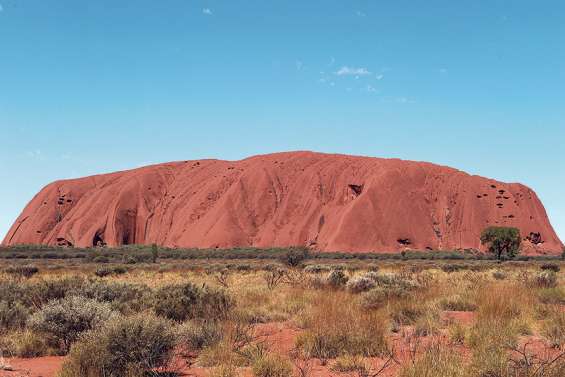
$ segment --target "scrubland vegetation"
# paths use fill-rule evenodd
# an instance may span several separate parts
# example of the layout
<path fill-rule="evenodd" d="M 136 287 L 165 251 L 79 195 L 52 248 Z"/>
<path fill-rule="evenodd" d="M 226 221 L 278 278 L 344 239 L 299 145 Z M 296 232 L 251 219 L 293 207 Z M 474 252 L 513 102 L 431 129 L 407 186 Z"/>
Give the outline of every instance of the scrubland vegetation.
<path fill-rule="evenodd" d="M 543 258 L 502 263 L 465 254 L 449 259 L 450 254 L 404 255 L 397 259 L 371 256 L 343 258 L 312 256 L 301 250 L 278 250 L 270 256 L 243 250 L 243 258 L 232 258 L 236 251 L 200 251 L 197 256 L 184 257 L 179 251 L 146 249 L 94 250 L 88 254 L 81 250 L 26 250 L 22 248 L 0 251 L 0 351 L 4 358 L 65 355 L 60 377 L 127 376 L 131 377 L 176 375 L 281 377 L 288 376 L 370 376 L 555 377 L 565 375 L 565 300 L 564 263 L 558 259 Z M 44 252 L 57 257 L 43 257 Z"/>

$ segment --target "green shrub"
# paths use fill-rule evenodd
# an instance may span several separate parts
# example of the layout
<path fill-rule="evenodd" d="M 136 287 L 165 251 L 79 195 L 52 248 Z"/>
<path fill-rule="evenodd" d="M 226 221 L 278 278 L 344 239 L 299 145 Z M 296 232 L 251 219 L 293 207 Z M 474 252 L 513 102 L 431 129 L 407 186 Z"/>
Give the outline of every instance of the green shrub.
<path fill-rule="evenodd" d="M 316 265 L 308 265 L 304 267 L 304 271 L 308 273 L 316 273 L 327 272 L 331 270 L 331 269 L 329 266 L 325 265 L 314 264 Z"/>
<path fill-rule="evenodd" d="M 69 292 L 75 291 L 83 285 L 84 279 L 77 276 L 72 276 L 70 277 L 66 277 L 59 279 L 52 279 L 35 281 L 26 285 L 23 292 L 23 297 L 25 297 L 25 305 L 40 308 L 48 302 L 66 297 Z"/>
<path fill-rule="evenodd" d="M 155 293 L 153 299 L 153 307 L 157 315 L 162 316 L 177 321 L 184 321 L 188 319 L 200 318 L 209 320 L 225 318 L 233 306 L 231 298 L 223 291 L 215 290 L 205 286 L 199 287 L 191 283 L 177 284 L 164 286 L 158 289 Z"/>
<path fill-rule="evenodd" d="M 545 288 L 549 288 L 556 287 L 557 285 L 557 275 L 554 271 L 548 270 L 546 270 L 539 273 L 535 276 L 535 284 L 539 287 Z"/>
<path fill-rule="evenodd" d="M 560 266 L 555 263 L 545 263 L 544 265 L 543 263 L 540 267 L 541 270 L 547 270 L 555 272 L 559 272 L 560 270 Z"/>
<path fill-rule="evenodd" d="M 443 265 L 442 264 L 441 268 L 443 271 L 449 273 L 456 272 L 464 270 L 469 269 L 469 265 L 459 264 L 447 263 Z"/>
<path fill-rule="evenodd" d="M 492 272 L 492 274 L 493 278 L 497 280 L 502 280 L 506 279 L 507 275 L 504 271 L 500 270 L 496 270 Z"/>
<path fill-rule="evenodd" d="M 361 306 L 365 309 L 369 310 L 376 309 L 380 307 L 389 300 L 394 299 L 405 297 L 408 295 L 408 291 L 406 289 L 399 287 L 381 287 L 379 286 L 374 288 L 369 291 L 362 294 L 359 301 Z"/>
<path fill-rule="evenodd" d="M 326 279 L 328 284 L 333 287 L 336 288 L 341 287 L 345 285 L 349 279 L 348 278 L 342 270 L 333 269 L 328 275 Z"/>
<path fill-rule="evenodd" d="M 254 377 L 288 377 L 292 375 L 292 368 L 289 362 L 278 355 L 269 354 L 256 360 L 253 364 L 252 369 Z"/>
<path fill-rule="evenodd" d="M 135 257 L 131 255 L 124 255 L 122 261 L 122 263 L 127 264 L 136 264 L 138 263 L 138 259 Z"/>
<path fill-rule="evenodd" d="M 111 275 L 112 275 L 113 271 L 112 268 L 108 267 L 99 267 L 101 268 L 97 268 L 95 272 L 95 275 L 99 277 L 105 277 Z"/>
<path fill-rule="evenodd" d="M 381 287 L 392 288 L 392 287 L 406 290 L 410 290 L 418 288 L 419 286 L 418 282 L 398 274 L 390 273 L 383 274 L 377 273 L 368 273 L 364 275 L 374 280 L 377 285 Z"/>
<path fill-rule="evenodd" d="M 140 314 L 132 317 L 118 317 L 107 322 L 101 327 L 84 334 L 78 342 L 74 344 L 68 357 L 63 366 L 60 377 L 92 377 L 107 376 L 111 377 L 130 376 L 133 371 L 135 376 L 143 376 L 145 372 L 149 372 L 166 365 L 170 362 L 176 342 L 176 338 L 172 330 L 174 326 L 166 320 L 147 314 Z"/>
<path fill-rule="evenodd" d="M 223 333 L 222 329 L 217 322 L 205 321 L 190 321 L 179 326 L 178 332 L 180 345 L 188 351 L 197 351 L 207 347 L 212 346 L 220 342 L 223 337 Z"/>
<path fill-rule="evenodd" d="M 127 272 L 126 268 L 122 266 L 106 266 L 102 267 L 96 268 L 95 275 L 99 277 L 104 277 L 112 275 L 119 275 L 123 274 Z"/>
<path fill-rule="evenodd" d="M 1 333 L 7 330 L 21 329 L 25 327 L 27 321 L 30 314 L 30 310 L 19 302 L 9 303 L 5 301 L 0 301 L 0 333 Z"/>
<path fill-rule="evenodd" d="M 453 295 L 439 299 L 439 304 L 443 310 L 454 311 L 474 311 L 477 309 L 477 305 L 472 301 L 468 298 L 460 295 Z"/>
<path fill-rule="evenodd" d="M 109 303 L 114 310 L 118 310 L 123 313 L 138 312 L 149 306 L 148 300 L 148 295 L 151 293 L 149 287 L 141 284 L 134 284 L 123 282 L 117 282 L 101 280 L 96 280 L 92 281 L 84 281 L 81 286 L 70 290 L 69 295 L 81 296 L 103 302 Z"/>
<path fill-rule="evenodd" d="M 100 256 L 95 256 L 92 260 L 92 262 L 97 263 L 108 263 L 110 262 L 109 258 L 105 256 L 99 255 Z"/>
<path fill-rule="evenodd" d="M 1 300 L 9 304 L 12 304 L 18 302 L 24 302 L 26 297 L 24 285 L 18 283 L 12 280 L 0 280 L 0 300 Z"/>
<path fill-rule="evenodd" d="M 309 256 L 309 250 L 304 247 L 292 247 L 287 250 L 287 252 L 281 257 L 281 261 L 288 266 L 292 267 L 296 267 L 301 265 Z"/>
<path fill-rule="evenodd" d="M 24 265 L 20 266 L 11 266 L 5 269 L 6 273 L 20 277 L 29 278 L 39 272 L 39 270 L 36 266 L 30 265 Z"/>
<path fill-rule="evenodd" d="M 93 328 L 101 324 L 111 318 L 114 314 L 109 305 L 104 303 L 78 296 L 72 296 L 59 300 L 51 301 L 29 319 L 29 326 L 34 330 L 43 333 L 48 337 L 50 344 L 59 348 L 62 353 L 66 353 L 69 349 L 72 343 L 77 339 L 80 334 Z"/>
<path fill-rule="evenodd" d="M 374 288 L 376 284 L 374 280 L 364 276 L 360 276 L 349 280 L 346 285 L 346 287 L 350 292 L 355 293 L 359 293 L 368 291 L 373 288 Z"/>

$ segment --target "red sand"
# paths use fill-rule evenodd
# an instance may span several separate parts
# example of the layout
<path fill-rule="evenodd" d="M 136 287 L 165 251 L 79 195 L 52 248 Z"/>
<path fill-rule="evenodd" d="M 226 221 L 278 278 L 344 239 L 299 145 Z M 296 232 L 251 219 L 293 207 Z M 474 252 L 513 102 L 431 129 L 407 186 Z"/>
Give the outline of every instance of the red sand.
<path fill-rule="evenodd" d="M 394 351 L 396 361 L 386 368 L 381 376 L 388 377 L 396 376 L 401 366 L 409 363 L 412 358 L 422 353 L 433 342 L 439 342 L 450 347 L 454 351 L 466 358 L 470 357 L 469 349 L 461 345 L 450 344 L 446 334 L 440 334 L 435 336 L 415 337 L 411 327 L 404 327 L 400 332 L 389 337 L 390 344 Z M 257 340 L 268 347 L 270 351 L 289 357 L 294 347 L 296 338 L 301 331 L 290 322 L 259 324 L 256 329 Z M 59 370 L 65 357 L 43 357 L 30 359 L 8 359 L 7 361 L 15 370 L 10 372 L 0 370 L 0 377 L 54 377 Z M 559 350 L 549 347 L 543 338 L 535 336 L 521 337 L 518 348 L 539 357 L 551 359 L 558 354 Z M 317 359 L 311 359 L 311 377 L 348 376 L 352 374 L 334 372 L 330 370 L 333 361 L 326 364 Z M 178 372 L 180 376 L 205 377 L 209 375 L 210 368 L 187 367 L 184 360 L 179 359 L 170 370 Z M 453 320 L 461 322 L 466 326 L 470 326 L 473 321 L 473 313 L 463 312 L 444 312 Z M 388 359 L 375 357 L 366 359 L 373 370 L 379 370 Z M 242 376 L 253 377 L 250 368 L 242 368 L 238 370 Z M 514 357 L 519 359 L 519 353 L 512 353 Z"/>
<path fill-rule="evenodd" d="M 323 251 L 398 251 L 406 249 L 439 249 L 480 248 L 479 235 L 489 224 L 520 227 L 528 253 L 560 252 L 562 244 L 550 224 L 543 205 L 532 190 L 520 184 L 506 184 L 430 163 L 305 152 L 290 152 L 258 156 L 235 162 L 212 160 L 175 162 L 115 173 L 55 182 L 47 186 L 28 204 L 3 241 L 4 245 L 27 244 L 68 245 L 87 247 L 102 243 L 112 246 L 127 244 L 156 244 L 172 247 L 222 248 L 243 247 L 264 247 L 304 245 Z"/>
<path fill-rule="evenodd" d="M 0 370 L 0 377 L 54 377 L 59 370 L 64 360 L 64 357 L 42 357 L 38 358 L 24 359 L 16 358 L 7 360 L 8 364 L 12 367 L 13 371 L 4 371 Z"/>

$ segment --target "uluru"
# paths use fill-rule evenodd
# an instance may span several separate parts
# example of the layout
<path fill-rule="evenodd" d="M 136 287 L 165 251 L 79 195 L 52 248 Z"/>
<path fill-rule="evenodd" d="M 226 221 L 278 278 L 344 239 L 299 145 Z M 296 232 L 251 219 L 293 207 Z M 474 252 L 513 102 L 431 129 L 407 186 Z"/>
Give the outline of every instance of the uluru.
<path fill-rule="evenodd" d="M 32 244 L 84 247 L 155 243 L 167 247 L 199 248 L 272 247 L 306 246 L 318 251 L 365 252 L 391 252 L 409 249 L 428 250 L 481 249 L 480 236 L 482 229 L 492 225 L 520 228 L 525 252 L 535 254 L 560 252 L 562 244 L 551 225 L 543 205 L 533 190 L 519 183 L 505 183 L 473 175 L 451 168 L 423 162 L 308 152 L 287 152 L 256 156 L 237 161 L 227 161 L 210 159 L 167 163 L 114 173 L 53 182 L 40 191 L 23 210 L 4 239 L 3 245 Z"/>

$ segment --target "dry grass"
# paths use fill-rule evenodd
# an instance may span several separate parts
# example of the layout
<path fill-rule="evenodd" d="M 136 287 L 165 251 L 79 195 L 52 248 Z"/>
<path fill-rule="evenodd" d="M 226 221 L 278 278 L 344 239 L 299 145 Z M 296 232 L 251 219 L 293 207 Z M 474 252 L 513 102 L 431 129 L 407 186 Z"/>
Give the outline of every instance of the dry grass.
<path fill-rule="evenodd" d="M 387 318 L 383 312 L 367 312 L 357 305 L 352 304 L 352 298 L 349 293 L 342 291 L 331 291 L 318 294 L 313 298 L 305 320 L 305 332 L 297 339 L 297 344 L 308 356 L 324 359 L 329 359 L 348 354 L 352 355 L 373 356 L 382 355 L 388 348 L 386 337 L 387 327 Z"/>
<path fill-rule="evenodd" d="M 255 376 L 291 376 L 289 359 L 309 364 L 312 358 L 320 359 L 327 372 L 363 376 L 371 373 L 371 357 L 387 358 L 396 347 L 405 347 L 410 337 L 420 343 L 420 347 L 409 359 L 393 355 L 400 362 L 399 373 L 400 377 L 443 376 L 557 377 L 562 371 L 559 362 L 547 368 L 547 373 L 535 375 L 516 367 L 511 360 L 512 353 L 528 336 L 542 337 L 551 352 L 561 352 L 565 344 L 565 286 L 563 282 L 563 268 L 549 277 L 540 275 L 539 266 L 533 264 L 480 266 L 479 262 L 453 265 L 442 262 L 378 262 L 378 272 L 368 272 L 369 267 L 375 271 L 374 262 L 327 261 L 304 270 L 297 268 L 286 271 L 284 278 L 272 285 L 265 277 L 268 271 L 283 268 L 280 264 L 271 267 L 254 260 L 251 268 L 241 261 L 212 263 L 201 260 L 197 266 L 166 264 L 146 266 L 131 265 L 124 274 L 113 274 L 100 278 L 94 274 L 99 265 L 89 264 L 86 268 L 76 261 L 58 262 L 55 269 L 40 264 L 38 273 L 16 281 L 11 274 L 0 274 L 0 350 L 4 355 L 29 357 L 50 354 L 45 337 L 29 328 L 27 317 L 36 313 L 50 301 L 70 292 L 109 303 L 114 310 L 127 318 L 140 311 L 155 313 L 154 294 L 164 287 L 191 283 L 196 287 L 207 286 L 213 291 L 221 288 L 234 303 L 229 312 L 210 322 L 203 310 L 171 324 L 177 336 L 177 347 L 186 351 L 181 355 L 198 366 L 209 368 L 210 376 L 227 377 L 242 375 L 242 367 L 251 368 Z M 298 354 L 282 354 L 257 334 L 257 326 L 274 323 L 299 332 L 294 343 Z M 470 322 L 446 321 L 445 311 L 464 311 Z M 328 284 L 328 276 L 331 270 L 342 271 L 344 279 L 338 284 Z M 65 270 L 65 263 L 72 263 L 72 270 Z M 390 339 L 400 339 L 403 345 L 399 346 Z M 352 282 L 345 286 L 345 278 Z"/>

